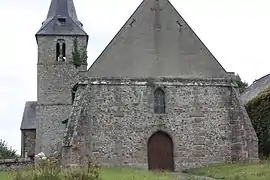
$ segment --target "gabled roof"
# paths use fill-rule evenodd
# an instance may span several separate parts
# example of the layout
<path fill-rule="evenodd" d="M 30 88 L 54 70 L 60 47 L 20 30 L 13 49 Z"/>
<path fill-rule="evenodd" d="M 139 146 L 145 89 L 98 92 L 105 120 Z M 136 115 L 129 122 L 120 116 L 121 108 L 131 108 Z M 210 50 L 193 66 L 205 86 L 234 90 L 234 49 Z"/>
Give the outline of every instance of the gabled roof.
<path fill-rule="evenodd" d="M 197 36 L 168 0 L 143 0 L 143 1 L 117 34 L 89 69 L 88 77 L 109 77 L 144 78 L 170 77 L 193 78 L 220 78 L 227 77 L 227 73 L 207 48 Z"/>
<path fill-rule="evenodd" d="M 29 101 L 31 102 L 26 102 L 24 111 L 21 125 L 21 130 L 25 130 L 36 129 L 36 108 L 37 102 L 35 101 Z"/>
<path fill-rule="evenodd" d="M 241 95 L 241 98 L 244 103 L 246 103 L 250 100 L 255 97 L 261 92 L 265 89 L 269 87 L 270 85 L 270 74 L 269 74 L 265 76 L 264 76 L 259 79 L 254 81 Z"/>
<path fill-rule="evenodd" d="M 87 36 L 87 33 L 83 30 L 83 26 L 81 22 L 78 20 L 73 0 L 52 0 L 51 3 L 49 11 L 46 19 L 43 23 L 42 26 L 36 35 L 83 35 Z"/>

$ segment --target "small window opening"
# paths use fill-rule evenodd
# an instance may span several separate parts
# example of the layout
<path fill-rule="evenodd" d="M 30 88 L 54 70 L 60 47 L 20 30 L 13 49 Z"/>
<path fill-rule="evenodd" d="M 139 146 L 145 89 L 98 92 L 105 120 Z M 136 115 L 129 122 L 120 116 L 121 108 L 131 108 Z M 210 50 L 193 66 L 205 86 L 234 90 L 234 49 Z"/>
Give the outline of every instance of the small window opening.
<path fill-rule="evenodd" d="M 60 45 L 61 44 L 57 43 L 56 48 L 56 53 L 57 61 L 59 61 L 60 51 Z"/>
<path fill-rule="evenodd" d="M 74 103 L 75 98 L 78 87 L 78 84 L 77 84 L 72 88 L 71 92 L 72 104 Z"/>
<path fill-rule="evenodd" d="M 58 18 L 58 20 L 60 23 L 61 24 L 65 24 L 66 20 L 65 18 Z"/>
<path fill-rule="evenodd" d="M 165 95 L 164 91 L 160 88 L 159 88 L 155 90 L 154 95 L 154 112 L 160 114 L 164 114 L 165 112 Z"/>
<path fill-rule="evenodd" d="M 65 62 L 66 60 L 66 45 L 64 40 L 58 40 L 56 46 L 56 59 L 58 62 L 62 62 L 60 61 Z"/>
<path fill-rule="evenodd" d="M 73 104 L 75 99 L 76 91 L 72 90 L 72 104 Z"/>
<path fill-rule="evenodd" d="M 64 42 L 62 46 L 64 47 L 62 47 L 63 61 L 66 61 L 66 44 Z"/>

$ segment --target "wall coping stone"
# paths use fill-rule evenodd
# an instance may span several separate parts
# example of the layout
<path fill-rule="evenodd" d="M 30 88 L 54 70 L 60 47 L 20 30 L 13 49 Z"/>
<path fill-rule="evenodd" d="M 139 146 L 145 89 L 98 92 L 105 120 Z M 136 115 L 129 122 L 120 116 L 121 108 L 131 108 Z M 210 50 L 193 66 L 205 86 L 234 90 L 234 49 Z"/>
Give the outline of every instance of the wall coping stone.
<path fill-rule="evenodd" d="M 15 159 L 0 159 L 0 171 L 11 171 L 22 170 L 26 168 L 29 168 L 34 166 L 34 161 L 29 158 L 19 158 Z"/>
<path fill-rule="evenodd" d="M 0 165 L 3 164 L 7 164 L 22 163 L 27 163 L 32 162 L 30 158 L 16 158 L 14 159 L 0 159 Z"/>
<path fill-rule="evenodd" d="M 151 86 L 159 85 L 176 86 L 214 86 L 233 87 L 237 87 L 237 85 L 233 79 L 231 78 L 181 78 L 170 77 L 172 78 L 166 77 L 168 78 L 90 78 L 84 79 L 86 78 L 81 78 L 78 84 L 81 85 L 86 85 L 90 84 L 91 85 L 132 85 Z"/>

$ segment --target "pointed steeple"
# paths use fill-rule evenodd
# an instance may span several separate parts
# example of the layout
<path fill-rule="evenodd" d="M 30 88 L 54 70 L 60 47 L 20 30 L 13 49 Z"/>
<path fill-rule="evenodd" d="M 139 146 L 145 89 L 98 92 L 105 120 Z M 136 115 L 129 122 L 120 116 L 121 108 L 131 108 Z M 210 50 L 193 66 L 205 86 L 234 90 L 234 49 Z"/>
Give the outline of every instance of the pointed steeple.
<path fill-rule="evenodd" d="M 81 22 L 78 20 L 73 0 L 52 0 L 51 3 L 49 11 L 46 19 L 42 24 L 42 26 L 36 35 L 86 35 L 87 37 L 87 33 L 83 30 L 83 26 Z"/>

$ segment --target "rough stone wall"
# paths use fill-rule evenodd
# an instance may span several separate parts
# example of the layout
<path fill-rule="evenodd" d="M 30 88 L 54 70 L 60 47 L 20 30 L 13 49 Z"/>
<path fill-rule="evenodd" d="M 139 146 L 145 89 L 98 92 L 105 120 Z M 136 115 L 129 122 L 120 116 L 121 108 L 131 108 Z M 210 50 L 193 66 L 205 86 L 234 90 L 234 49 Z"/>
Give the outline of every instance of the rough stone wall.
<path fill-rule="evenodd" d="M 22 151 L 21 153 L 22 157 L 28 158 L 29 154 L 31 157 L 31 155 L 35 155 L 35 151 L 36 137 L 36 130 L 23 130 L 22 133 L 23 142 L 22 147 Z"/>
<path fill-rule="evenodd" d="M 64 132 L 65 125 L 61 122 L 67 119 L 72 107 L 72 88 L 78 81 L 78 72 L 87 70 L 87 62 L 77 69 L 73 63 L 72 53 L 74 36 L 38 36 L 38 61 L 37 68 L 38 90 L 38 98 L 36 110 L 37 128 L 37 133 L 36 152 L 43 152 L 47 155 L 60 148 Z M 64 39 L 66 46 L 66 62 L 58 62 L 56 59 L 56 45 L 58 39 Z M 78 49 L 82 52 L 83 49 L 87 48 L 87 36 L 78 36 Z"/>
<path fill-rule="evenodd" d="M 36 109 L 36 113 L 38 121 L 37 126 L 37 136 L 36 149 L 36 153 L 43 152 L 47 155 L 48 155 L 55 152 L 60 150 L 63 138 L 65 126 L 62 122 L 63 120 L 67 119 L 70 113 L 72 105 L 38 105 Z"/>
<path fill-rule="evenodd" d="M 147 153 L 147 144 L 148 140 L 153 133 L 159 130 L 166 132 L 171 136 L 174 143 L 174 154 L 175 170 L 179 170 L 185 168 L 195 167 L 215 163 L 227 162 L 232 160 L 232 126 L 230 122 L 231 112 L 231 83 L 226 81 L 217 81 L 211 80 L 207 81 L 171 80 L 161 82 L 151 80 L 141 81 L 120 82 L 107 80 L 94 81 L 93 79 L 88 85 L 86 90 L 76 96 L 74 105 L 66 132 L 64 146 L 65 144 L 65 155 L 70 156 L 69 163 L 72 164 L 80 163 L 80 158 L 85 156 L 86 153 L 91 152 L 92 156 L 105 165 L 129 166 L 143 168 L 148 168 Z M 154 114 L 154 91 L 157 87 L 161 87 L 166 93 L 166 114 Z M 236 108 L 240 104 L 235 104 Z M 242 111 L 238 108 L 238 113 Z"/>
<path fill-rule="evenodd" d="M 37 67 L 38 89 L 38 104 L 71 104 L 71 89 L 74 84 L 78 82 L 78 71 L 87 71 L 87 65 L 86 63 L 79 68 L 78 69 L 74 66 L 72 57 L 73 43 L 74 37 L 42 36 L 38 38 L 38 63 Z M 56 61 L 56 44 L 58 39 L 64 39 L 66 44 L 66 58 L 67 58 L 65 62 L 60 62 Z M 86 49 L 87 45 L 86 37 L 78 37 L 78 49 Z"/>
<path fill-rule="evenodd" d="M 76 94 L 73 105 L 72 110 L 70 114 L 68 122 L 65 126 L 64 138 L 63 139 L 62 163 L 63 165 L 82 164 L 81 159 L 82 157 L 86 158 L 85 157 L 87 147 L 85 146 L 91 147 L 91 143 L 88 141 L 82 144 L 81 142 L 84 141 L 80 138 L 85 138 L 85 135 L 88 135 L 90 131 L 91 123 L 90 125 L 91 122 L 86 119 L 85 116 L 82 118 L 83 113 L 82 112 L 83 109 L 82 104 L 83 103 L 82 99 L 84 96 L 85 89 L 86 85 L 85 85 L 80 84 L 78 88 Z M 76 146 L 73 146 L 71 151 L 71 144 L 74 140 L 78 142 L 77 143 Z M 80 130 L 79 131 L 76 129 L 80 128 Z M 73 135 L 75 135 L 75 140 L 73 136 Z M 80 140 L 77 138 L 79 136 Z M 90 138 L 86 139 L 84 140 L 90 140 L 88 139 Z M 84 125 L 81 124 L 84 123 Z"/>
<path fill-rule="evenodd" d="M 9 171 L 25 169 L 25 168 L 32 167 L 34 166 L 34 162 L 29 159 L 2 159 L 4 160 L 0 160 L 0 171 Z"/>
<path fill-rule="evenodd" d="M 231 91 L 231 106 L 230 113 L 231 119 L 230 117 L 230 122 L 232 126 L 232 160 L 235 161 L 257 161 L 259 160 L 258 151 L 258 139 L 255 131 L 250 119 L 242 102 L 240 98 L 239 92 L 234 88 L 232 88 Z"/>

